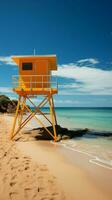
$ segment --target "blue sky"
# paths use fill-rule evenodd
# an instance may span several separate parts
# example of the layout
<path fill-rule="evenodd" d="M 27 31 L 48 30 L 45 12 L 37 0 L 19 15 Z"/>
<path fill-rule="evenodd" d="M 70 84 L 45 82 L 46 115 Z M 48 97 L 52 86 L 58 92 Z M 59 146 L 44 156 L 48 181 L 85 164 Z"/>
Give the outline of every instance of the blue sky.
<path fill-rule="evenodd" d="M 12 98 L 16 97 L 11 90 L 11 76 L 17 73 L 17 67 L 12 63 L 11 58 L 12 55 L 24 55 L 33 53 L 33 48 L 36 48 L 36 54 L 56 54 L 58 59 L 58 72 L 57 72 L 59 83 L 59 94 L 55 98 L 55 102 L 56 106 L 72 106 L 81 107 L 106 106 L 112 106 L 112 11 L 112 0 L 36 0 L 9 0 L 11 1 L 5 0 L 0 2 L 0 76 L 0 94 L 6 94 Z"/>

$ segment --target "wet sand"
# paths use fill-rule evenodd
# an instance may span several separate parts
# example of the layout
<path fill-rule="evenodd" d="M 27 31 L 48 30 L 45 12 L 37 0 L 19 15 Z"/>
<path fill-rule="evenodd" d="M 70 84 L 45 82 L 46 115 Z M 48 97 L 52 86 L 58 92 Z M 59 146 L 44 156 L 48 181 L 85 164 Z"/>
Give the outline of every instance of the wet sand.
<path fill-rule="evenodd" d="M 44 164 L 46 163 L 49 169 L 56 177 L 61 188 L 62 188 L 66 195 L 68 200 L 71 199 L 82 200 L 82 199 L 86 200 L 87 199 L 96 200 L 110 200 L 112 196 L 112 190 L 111 192 L 112 184 L 112 171 L 105 169 L 90 163 L 88 157 L 79 153 L 74 154 L 70 151 L 56 145 L 52 144 L 49 142 L 20 142 L 22 143 L 18 143 L 18 148 L 22 149 L 22 150 L 26 155 L 31 156 L 34 161 L 39 161 L 39 163 Z M 73 157 L 74 155 L 76 158 L 75 160 Z"/>
<path fill-rule="evenodd" d="M 4 136 L 2 136 L 2 142 L 0 148 L 0 152 L 2 151 L 1 146 L 9 148 L 11 144 L 12 146 L 10 152 L 5 156 L 5 160 L 3 157 L 4 154 L 2 152 L 2 159 L 0 153 L 1 163 L 1 168 L 0 172 L 1 176 L 0 183 L 1 186 L 0 191 L 0 197 L 4 197 L 0 199 L 0 200 L 9 199 L 38 199 L 49 199 L 56 200 L 54 199 L 81 200 L 112 200 L 112 190 L 111 192 L 112 184 L 112 171 L 89 162 L 89 157 L 78 152 L 74 152 L 59 145 L 50 142 L 42 141 L 33 141 L 33 138 L 28 141 L 28 135 L 22 135 L 23 140 L 19 140 L 15 142 L 9 142 L 9 140 L 6 136 L 6 134 L 9 134 L 9 130 L 11 125 L 12 117 L 5 115 L 0 118 L 2 126 L 0 131 Z M 42 188 L 38 191 L 38 188 Z M 2 195 L 8 195 L 6 197 Z M 5 154 L 5 149 L 3 151 Z"/>

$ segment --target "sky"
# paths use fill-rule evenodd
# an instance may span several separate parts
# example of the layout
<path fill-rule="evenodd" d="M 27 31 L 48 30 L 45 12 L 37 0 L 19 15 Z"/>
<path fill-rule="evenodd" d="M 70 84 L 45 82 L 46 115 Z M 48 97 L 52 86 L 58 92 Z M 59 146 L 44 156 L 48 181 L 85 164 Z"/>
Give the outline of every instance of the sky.
<path fill-rule="evenodd" d="M 17 66 L 12 62 L 11 57 L 13 55 L 29 55 L 33 54 L 33 50 L 35 47 L 37 55 L 48 54 L 57 54 L 57 59 L 58 71 L 53 73 L 58 75 L 59 92 L 55 97 L 55 105 L 61 107 L 61 106 L 72 107 L 112 107 L 112 0 L 18 0 L 5 0 L 0 2 L 0 94 L 7 94 L 11 99 L 18 98 L 12 91 L 12 75 L 17 74 Z"/>

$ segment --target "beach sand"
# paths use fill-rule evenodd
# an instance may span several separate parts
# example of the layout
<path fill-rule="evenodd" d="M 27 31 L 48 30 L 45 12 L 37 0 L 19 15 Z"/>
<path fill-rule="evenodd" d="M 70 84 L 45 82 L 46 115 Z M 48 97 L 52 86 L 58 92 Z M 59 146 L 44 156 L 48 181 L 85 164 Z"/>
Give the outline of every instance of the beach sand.
<path fill-rule="evenodd" d="M 28 156 L 21 151 L 22 149 L 17 148 L 17 143 L 9 140 L 9 131 L 11 127 L 10 118 L 13 119 L 13 118 L 4 114 L 0 116 L 0 200 L 49 200 L 61 200 L 65 199 L 64 194 L 60 188 L 59 187 L 55 177 L 48 169 L 46 164 L 40 164 L 39 162 L 35 162 L 32 158 L 31 156 Z"/>
<path fill-rule="evenodd" d="M 51 143 L 50 141 L 34 141 L 30 135 L 21 134 L 16 137 L 21 138 L 21 139 L 14 142 L 9 141 L 9 134 L 12 123 L 13 116 L 5 115 L 1 115 L 0 118 L 0 200 L 8 199 L 15 200 L 21 199 L 22 200 L 27 199 L 48 200 L 46 199 L 53 200 L 59 199 L 61 200 L 65 199 L 70 200 L 111 200 L 112 198 L 112 171 L 102 167 L 89 162 L 90 157 L 89 159 L 88 155 L 81 154 L 80 152 L 73 152 L 63 147 L 58 144 Z"/>

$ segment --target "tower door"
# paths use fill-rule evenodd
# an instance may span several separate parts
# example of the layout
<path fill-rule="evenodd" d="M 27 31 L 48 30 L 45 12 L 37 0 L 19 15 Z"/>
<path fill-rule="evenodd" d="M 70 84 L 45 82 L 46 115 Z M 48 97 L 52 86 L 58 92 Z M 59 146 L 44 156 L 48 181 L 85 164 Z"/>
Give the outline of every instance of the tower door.
<path fill-rule="evenodd" d="M 45 89 L 43 88 L 48 88 L 49 84 L 49 74 L 48 65 L 48 61 L 44 60 L 40 61 L 36 61 L 34 64 L 34 78 L 35 82 L 34 80 L 35 84 L 35 88 L 41 88 Z"/>

